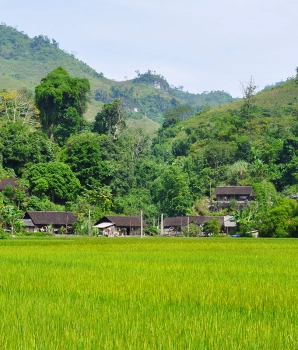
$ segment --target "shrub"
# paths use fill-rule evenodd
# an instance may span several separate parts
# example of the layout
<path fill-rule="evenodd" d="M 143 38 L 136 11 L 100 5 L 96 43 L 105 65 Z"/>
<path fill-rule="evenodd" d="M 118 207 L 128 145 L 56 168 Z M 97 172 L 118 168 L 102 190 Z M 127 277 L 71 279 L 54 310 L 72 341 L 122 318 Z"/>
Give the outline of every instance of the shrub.
<path fill-rule="evenodd" d="M 188 228 L 188 226 L 186 226 L 182 227 L 182 232 L 184 236 L 194 237 L 198 237 L 202 232 L 202 227 L 194 223 L 190 223 Z"/>
<path fill-rule="evenodd" d="M 159 230 L 158 229 L 156 226 L 149 226 L 144 229 L 144 233 L 148 235 L 154 236 L 159 234 Z"/>
<path fill-rule="evenodd" d="M 11 235 L 7 232 L 3 230 L 4 229 L 0 227 L 0 239 L 8 239 L 10 236 Z"/>

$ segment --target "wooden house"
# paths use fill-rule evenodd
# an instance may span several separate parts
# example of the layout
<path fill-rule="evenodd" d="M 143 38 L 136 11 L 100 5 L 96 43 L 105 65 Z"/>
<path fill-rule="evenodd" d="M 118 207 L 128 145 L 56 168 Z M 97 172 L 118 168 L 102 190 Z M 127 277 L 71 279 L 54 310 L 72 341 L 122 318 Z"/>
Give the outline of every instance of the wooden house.
<path fill-rule="evenodd" d="M 255 195 L 253 191 L 252 186 L 217 186 L 215 190 L 216 200 L 218 202 L 227 202 L 231 200 L 232 199 L 236 200 L 238 202 L 247 202 L 255 199 Z"/>
<path fill-rule="evenodd" d="M 103 235 L 110 236 L 133 236 L 141 234 L 141 221 L 139 217 L 133 216 L 105 216 L 97 221 L 94 225 L 94 227 L 97 227 Z"/>
<path fill-rule="evenodd" d="M 163 234 L 166 235 L 177 235 L 181 234 L 182 228 L 183 227 L 187 227 L 189 223 L 190 224 L 193 223 L 199 225 L 197 226 L 202 226 L 204 222 L 213 220 L 215 218 L 219 221 L 222 231 L 224 228 L 224 216 L 181 216 L 177 217 L 169 217 L 164 219 L 163 224 Z"/>
<path fill-rule="evenodd" d="M 76 218 L 72 212 L 43 211 L 27 211 L 24 216 L 22 220 L 26 230 L 30 232 L 43 231 L 47 230 L 50 225 L 54 233 L 59 233 L 60 228 L 66 228 L 66 233 L 73 233 L 72 225 L 76 222 Z"/>

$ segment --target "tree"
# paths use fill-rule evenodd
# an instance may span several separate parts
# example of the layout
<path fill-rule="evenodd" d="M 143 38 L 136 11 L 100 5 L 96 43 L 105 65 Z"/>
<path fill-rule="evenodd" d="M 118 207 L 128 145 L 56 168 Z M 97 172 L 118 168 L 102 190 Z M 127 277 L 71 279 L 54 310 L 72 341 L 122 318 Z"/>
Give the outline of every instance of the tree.
<path fill-rule="evenodd" d="M 164 114 L 164 119 L 162 127 L 166 128 L 177 123 L 186 119 L 193 114 L 193 109 L 189 106 L 183 105 L 181 106 L 177 106 L 170 109 L 167 109 Z"/>
<path fill-rule="evenodd" d="M 20 216 L 20 211 L 15 208 L 15 207 L 11 205 L 7 205 L 7 206 L 2 207 L 0 213 L 2 221 L 6 226 L 6 227 L 10 228 L 11 232 L 12 237 L 14 234 L 15 227 L 17 223 L 17 220 Z"/>
<path fill-rule="evenodd" d="M 220 232 L 220 225 L 219 221 L 215 218 L 209 221 L 209 227 L 212 234 L 213 232 L 213 235 L 218 235 Z"/>
<path fill-rule="evenodd" d="M 141 187 L 143 188 L 150 189 L 153 181 L 158 177 L 159 170 L 162 166 L 154 160 L 150 160 L 145 158 L 136 163 L 135 171 L 134 172 L 136 180 L 136 183 L 137 187 Z"/>
<path fill-rule="evenodd" d="M 85 191 L 84 196 L 84 197 L 90 205 L 92 205 L 96 207 L 100 210 L 101 214 L 102 215 L 106 215 L 104 214 L 109 213 L 112 207 L 112 195 L 109 187 L 105 186 L 102 187 L 98 186 L 91 186 L 91 188 Z"/>
<path fill-rule="evenodd" d="M 95 184 L 100 185 L 109 185 L 114 176 L 117 176 L 118 171 L 117 171 L 120 166 L 120 148 L 118 144 L 106 135 L 100 135 L 88 132 L 71 136 L 67 141 L 62 151 L 59 156 L 60 161 L 64 162 L 69 165 L 80 181 L 82 186 L 86 187 L 94 186 Z"/>
<path fill-rule="evenodd" d="M 289 232 L 288 225 L 290 220 L 290 216 L 288 211 L 285 206 L 277 206 L 269 211 L 262 221 L 259 228 L 259 237 L 289 237 Z"/>
<path fill-rule="evenodd" d="M 40 111 L 41 124 L 48 137 L 52 137 L 61 144 L 72 134 L 77 133 L 81 128 L 83 115 L 87 108 L 88 99 L 87 95 L 90 90 L 90 85 L 88 79 L 71 78 L 68 74 L 62 67 L 58 67 L 41 80 L 41 84 L 35 87 L 35 98 L 36 104 Z"/>
<path fill-rule="evenodd" d="M 214 219 L 207 221 L 203 223 L 203 232 L 207 233 L 205 234 L 209 234 L 218 235 L 220 232 L 220 225 L 219 221 L 215 218 Z"/>
<path fill-rule="evenodd" d="M 255 98 L 256 91 L 258 87 L 255 83 L 255 82 L 252 76 L 248 82 L 242 82 L 240 83 L 243 96 L 243 99 L 244 103 L 241 108 L 241 115 L 246 119 L 250 118 L 251 114 L 251 109 L 253 105 Z"/>
<path fill-rule="evenodd" d="M 34 100 L 30 93 L 24 89 L 22 90 L 11 90 L 13 91 L 2 90 L 0 93 L 0 116 L 5 120 L 14 123 L 21 121 L 22 124 L 36 122 L 39 114 L 39 111 L 35 105 Z"/>
<path fill-rule="evenodd" d="M 122 145 L 122 147 L 126 149 L 126 151 L 129 155 L 130 159 L 134 162 L 144 155 L 149 152 L 150 146 L 150 138 L 149 134 L 146 133 L 140 128 L 135 129 L 133 133 L 131 129 L 127 128 L 121 135 L 119 139 L 119 140 Z"/>
<path fill-rule="evenodd" d="M 226 164 L 233 163 L 235 158 L 235 154 L 237 149 L 234 144 L 229 143 L 221 141 L 211 143 L 207 144 L 206 148 L 205 149 L 204 156 L 209 166 L 213 168 L 217 168 L 220 164 Z"/>
<path fill-rule="evenodd" d="M 16 123 L 6 123 L 0 127 L 0 154 L 2 157 L 2 161 L 3 167 L 13 169 L 17 176 L 22 176 L 24 170 L 34 164 L 46 162 L 54 160 L 57 146 L 54 144 L 53 140 L 49 140 L 44 133 L 33 131 L 31 129 L 27 124 L 23 125 L 20 121 Z"/>
<path fill-rule="evenodd" d="M 191 209 L 192 200 L 189 188 L 189 183 L 187 175 L 183 173 L 182 169 L 176 166 L 172 165 L 163 169 L 162 173 L 154 182 L 152 186 L 152 190 L 154 201 L 159 205 L 161 210 L 165 215 L 172 216 L 178 216 L 185 215 Z"/>
<path fill-rule="evenodd" d="M 294 238 L 298 238 L 298 217 L 294 217 L 294 218 L 290 220 L 288 224 L 288 228 L 290 236 Z"/>
<path fill-rule="evenodd" d="M 144 189 L 134 188 L 128 194 L 121 196 L 116 197 L 114 203 L 114 210 L 118 213 L 129 215 L 138 215 L 142 209 L 143 211 L 146 222 L 151 221 L 151 223 L 158 218 L 159 214 L 156 206 L 152 202 L 152 198 L 149 190 Z"/>
<path fill-rule="evenodd" d="M 184 236 L 195 237 L 197 237 L 201 235 L 202 233 L 202 226 L 199 225 L 195 223 L 191 223 L 187 226 L 183 226 L 181 229 Z"/>
<path fill-rule="evenodd" d="M 229 185 L 239 185 L 241 181 L 247 177 L 247 175 L 249 163 L 248 163 L 244 161 L 240 160 L 228 167 L 227 172 L 227 177 Z"/>
<path fill-rule="evenodd" d="M 101 111 L 96 115 L 94 124 L 93 131 L 101 134 L 105 134 L 112 135 L 114 140 L 120 132 L 121 128 L 125 128 L 125 117 L 124 112 L 122 108 L 120 99 L 116 99 L 113 103 L 104 104 Z"/>
<path fill-rule="evenodd" d="M 262 212 L 262 215 L 266 215 L 267 211 L 271 209 L 277 203 L 278 197 L 277 191 L 272 183 L 267 181 L 262 181 L 262 182 L 254 184 L 253 187 L 254 191 L 256 195 L 256 199 L 258 204 L 258 212 Z"/>
<path fill-rule="evenodd" d="M 190 144 L 189 139 L 185 138 L 181 138 L 174 141 L 172 145 L 172 152 L 175 157 L 182 156 L 186 156 L 188 151 L 190 147 Z"/>
<path fill-rule="evenodd" d="M 11 205 L 11 204 L 15 204 L 19 210 L 21 205 L 24 201 L 26 196 L 26 192 L 24 188 L 20 187 L 15 187 L 15 189 L 12 185 L 8 184 L 2 192 L 3 196 L 3 199 L 4 203 Z"/>
<path fill-rule="evenodd" d="M 237 230 L 239 231 L 241 236 L 247 236 L 251 235 L 249 233 L 251 230 L 251 226 L 254 215 L 254 214 L 253 210 L 248 207 L 247 208 L 241 209 L 233 213 L 234 221 L 235 221 L 237 226 Z"/>
<path fill-rule="evenodd" d="M 266 214 L 262 216 L 261 220 L 259 220 L 259 235 L 262 237 L 288 237 L 291 235 L 294 237 L 297 233 L 296 229 L 297 229 L 298 203 L 294 200 L 289 198 L 278 198 L 274 207 L 271 208 Z"/>
<path fill-rule="evenodd" d="M 71 170 L 69 166 L 63 163 L 59 162 L 50 162 L 48 163 L 44 163 L 33 165 L 28 171 L 27 178 L 29 182 L 29 189 L 31 192 L 40 196 L 46 195 L 50 197 L 53 203 L 57 199 L 63 202 L 70 200 L 70 201 L 75 199 L 81 187 L 79 181 Z"/>

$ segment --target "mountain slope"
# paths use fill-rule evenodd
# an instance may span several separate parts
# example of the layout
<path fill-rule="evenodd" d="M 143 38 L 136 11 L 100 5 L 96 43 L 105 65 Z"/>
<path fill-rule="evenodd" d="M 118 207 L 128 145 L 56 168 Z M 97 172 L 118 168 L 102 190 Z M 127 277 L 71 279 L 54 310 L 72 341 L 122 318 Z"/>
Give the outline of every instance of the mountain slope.
<path fill-rule="evenodd" d="M 116 98 L 121 98 L 129 116 L 138 119 L 146 117 L 161 124 L 164 111 L 178 105 L 189 105 L 196 112 L 208 106 L 214 106 L 234 100 L 229 94 L 222 91 L 200 94 L 192 94 L 182 91 L 178 88 L 170 87 L 165 78 L 151 71 L 139 75 L 134 79 L 121 82 L 117 82 L 106 78 L 83 62 L 59 48 L 59 43 L 54 40 L 42 35 L 30 39 L 26 34 L 6 25 L 0 25 L 0 89 L 16 89 L 25 87 L 32 91 L 39 84 L 41 79 L 58 66 L 62 66 L 70 75 L 89 79 L 91 86 L 91 104 L 85 118 L 92 121 L 103 103 L 111 102 Z"/>
<path fill-rule="evenodd" d="M 167 128 L 160 129 L 156 153 L 162 148 L 164 154 L 170 154 L 174 157 L 194 155 L 201 156 L 208 160 L 209 166 L 225 164 L 228 158 L 230 163 L 236 160 L 252 161 L 254 151 L 258 155 L 260 160 L 265 163 L 273 161 L 273 153 L 282 145 L 282 141 L 277 145 L 279 141 L 296 137 L 298 129 L 298 86 L 297 79 L 292 79 L 267 91 L 262 91 L 254 96 L 249 117 L 243 115 L 244 100 L 241 100 L 212 108 L 207 108 L 188 119 Z M 226 146 L 226 156 L 222 155 Z M 228 157 L 227 153 L 234 154 Z M 247 152 L 243 154 L 245 147 Z"/>

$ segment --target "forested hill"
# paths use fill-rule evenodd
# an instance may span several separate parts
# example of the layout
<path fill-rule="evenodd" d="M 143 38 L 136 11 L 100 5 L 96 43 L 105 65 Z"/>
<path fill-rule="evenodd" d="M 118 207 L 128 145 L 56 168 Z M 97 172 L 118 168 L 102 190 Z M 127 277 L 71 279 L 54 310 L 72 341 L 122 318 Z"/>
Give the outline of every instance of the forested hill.
<path fill-rule="evenodd" d="M 103 103 L 109 103 L 117 98 L 121 98 L 129 116 L 138 119 L 145 116 L 161 124 L 165 110 L 181 105 L 186 105 L 192 108 L 194 113 L 203 109 L 208 106 L 213 107 L 233 100 L 231 95 L 222 91 L 205 92 L 201 94 L 194 94 L 182 91 L 182 87 L 171 87 L 164 77 L 150 70 L 143 74 L 136 71 L 136 77 L 131 80 L 117 82 L 104 77 L 103 73 L 97 72 L 86 64 L 60 48 L 58 42 L 43 35 L 38 35 L 33 38 L 28 37 L 25 33 L 18 31 L 14 28 L 1 24 L 0 29 L 0 89 L 18 89 L 24 87 L 32 91 L 39 84 L 41 79 L 58 66 L 62 67 L 72 76 L 89 79 L 91 86 L 91 103 L 86 115 L 87 119 L 92 121 Z"/>
<path fill-rule="evenodd" d="M 156 156 L 167 162 L 178 164 L 184 169 L 191 168 L 194 173 L 201 173 L 201 177 L 192 184 L 196 189 L 198 198 L 210 191 L 210 183 L 213 189 L 216 185 L 249 185 L 266 181 L 272 183 L 278 191 L 288 195 L 298 192 L 297 180 L 298 148 L 298 78 L 293 78 L 282 84 L 255 94 L 255 86 L 250 92 L 248 96 L 242 100 L 213 108 L 208 108 L 200 112 L 184 121 L 177 121 L 169 125 L 165 123 L 159 130 L 153 145 L 153 151 Z"/>

